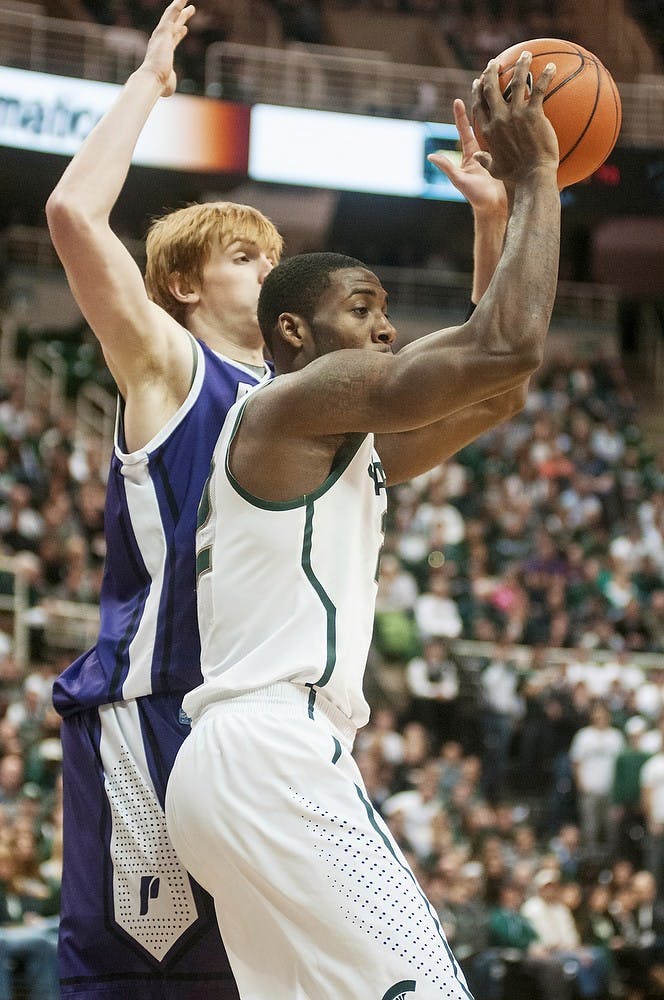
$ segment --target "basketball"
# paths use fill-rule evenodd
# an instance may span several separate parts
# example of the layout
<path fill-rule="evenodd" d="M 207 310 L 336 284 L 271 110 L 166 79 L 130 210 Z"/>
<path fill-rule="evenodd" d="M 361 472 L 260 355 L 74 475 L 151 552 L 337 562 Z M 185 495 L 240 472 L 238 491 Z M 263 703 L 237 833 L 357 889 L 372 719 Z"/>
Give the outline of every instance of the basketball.
<path fill-rule="evenodd" d="M 531 74 L 536 79 L 550 61 L 556 63 L 556 73 L 544 97 L 543 108 L 557 135 L 560 153 L 558 176 L 559 189 L 563 188 L 587 178 L 604 163 L 617 141 L 622 119 L 621 101 L 617 87 L 610 73 L 596 56 L 578 44 L 554 38 L 540 38 L 514 44 L 498 56 L 500 86 L 504 96 L 509 99 L 509 87 L 515 63 L 523 50 L 532 52 Z M 475 127 L 475 134 L 481 148 L 487 148 L 481 132 Z"/>

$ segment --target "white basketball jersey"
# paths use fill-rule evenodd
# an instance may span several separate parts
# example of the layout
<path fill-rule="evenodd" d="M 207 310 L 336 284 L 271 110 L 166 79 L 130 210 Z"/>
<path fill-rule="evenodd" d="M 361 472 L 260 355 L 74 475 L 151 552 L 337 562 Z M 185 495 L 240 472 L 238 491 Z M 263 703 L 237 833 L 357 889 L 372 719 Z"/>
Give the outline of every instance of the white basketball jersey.
<path fill-rule="evenodd" d="M 198 609 L 204 683 L 186 696 L 182 708 L 194 720 L 209 703 L 283 681 L 316 686 L 358 728 L 367 723 L 369 712 L 361 687 L 373 627 L 378 561 L 383 538 L 387 499 L 385 477 L 370 434 L 354 436 L 325 481 L 315 491 L 289 502 L 273 503 L 254 498 L 236 482 L 228 467 L 228 453 L 249 396 L 231 408 L 215 450 L 210 477 L 200 505 L 197 545 Z"/>

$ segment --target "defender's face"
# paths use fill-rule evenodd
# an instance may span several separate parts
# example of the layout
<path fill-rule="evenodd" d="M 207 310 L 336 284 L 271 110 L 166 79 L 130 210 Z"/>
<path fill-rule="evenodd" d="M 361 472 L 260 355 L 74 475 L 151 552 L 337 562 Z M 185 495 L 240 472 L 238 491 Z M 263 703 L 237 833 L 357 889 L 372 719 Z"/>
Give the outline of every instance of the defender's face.
<path fill-rule="evenodd" d="M 212 316 L 216 316 L 223 326 L 243 326 L 249 324 L 249 328 L 257 325 L 256 314 L 258 298 L 263 281 L 274 265 L 273 259 L 252 241 L 237 239 L 226 247 L 214 246 L 203 270 L 203 278 L 200 290 L 200 302 Z"/>
<path fill-rule="evenodd" d="M 329 286 L 320 297 L 311 326 L 317 354 L 321 355 L 342 349 L 367 349 L 390 352 L 397 333 L 389 319 L 387 311 L 387 294 L 375 274 L 364 268 L 356 267 L 331 272 Z"/>

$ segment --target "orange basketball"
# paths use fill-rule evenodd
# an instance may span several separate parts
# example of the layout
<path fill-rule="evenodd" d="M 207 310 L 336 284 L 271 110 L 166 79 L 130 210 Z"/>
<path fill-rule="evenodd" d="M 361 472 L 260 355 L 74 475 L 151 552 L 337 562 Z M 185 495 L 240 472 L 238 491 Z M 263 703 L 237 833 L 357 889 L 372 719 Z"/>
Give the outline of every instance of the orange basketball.
<path fill-rule="evenodd" d="M 531 74 L 536 78 L 550 61 L 556 63 L 556 73 L 544 97 L 543 107 L 557 134 L 560 153 L 558 180 L 560 189 L 587 178 L 604 163 L 615 145 L 621 127 L 622 115 L 620 95 L 612 76 L 596 56 L 578 44 L 554 38 L 540 38 L 512 45 L 498 56 L 499 78 L 504 97 L 509 100 L 509 87 L 515 63 L 523 49 L 532 52 Z M 487 148 L 481 133 L 475 126 L 476 137 L 481 148 Z"/>

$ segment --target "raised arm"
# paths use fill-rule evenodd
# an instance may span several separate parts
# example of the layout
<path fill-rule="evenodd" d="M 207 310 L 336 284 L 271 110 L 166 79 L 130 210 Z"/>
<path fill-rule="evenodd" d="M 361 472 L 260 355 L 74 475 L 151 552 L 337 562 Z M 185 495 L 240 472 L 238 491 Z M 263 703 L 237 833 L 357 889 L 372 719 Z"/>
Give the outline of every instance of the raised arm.
<path fill-rule="evenodd" d="M 440 433 L 442 421 L 474 404 L 501 396 L 517 408 L 526 379 L 540 366 L 556 290 L 559 252 L 560 202 L 557 184 L 558 146 L 555 133 L 543 110 L 543 97 L 556 69 L 551 63 L 537 79 L 528 97 L 525 84 L 532 56 L 524 53 L 514 69 L 512 102 L 504 102 L 498 83 L 497 65 L 492 62 L 473 88 L 474 112 L 494 154 L 476 153 L 486 168 L 508 186 L 512 206 L 502 256 L 484 296 L 467 323 L 420 338 L 395 355 L 390 350 L 395 331 L 387 316 L 387 296 L 375 275 L 354 263 L 339 271 L 318 299 L 311 318 L 292 312 L 282 312 L 272 320 L 265 311 L 261 319 L 272 332 L 275 361 L 279 375 L 272 384 L 249 399 L 233 450 L 232 469 L 242 486 L 267 500 L 286 500 L 317 488 L 329 472 L 334 457 L 350 434 L 375 432 L 388 483 L 410 477 L 413 463 L 402 457 L 414 432 L 438 424 L 433 435 L 418 436 L 418 461 L 430 468 L 441 460 Z M 490 405 L 480 414 L 471 414 L 452 444 L 459 446 L 508 413 L 495 418 Z M 381 452 L 385 435 L 395 438 L 394 445 Z"/>
<path fill-rule="evenodd" d="M 463 100 L 457 98 L 453 105 L 454 118 L 461 144 L 462 157 L 459 165 L 443 152 L 429 154 L 428 159 L 445 174 L 468 201 L 473 211 L 474 235 L 472 303 L 477 304 L 488 287 L 502 252 L 508 215 L 508 202 L 506 189 L 502 181 L 495 178 L 488 171 L 474 156 L 480 149 L 469 121 Z"/>
<path fill-rule="evenodd" d="M 186 369 L 185 385 L 191 370 L 191 349 L 176 322 L 148 299 L 140 271 L 126 248 L 110 228 L 109 216 L 127 176 L 135 145 L 150 113 L 160 96 L 169 97 L 176 88 L 172 54 L 187 31 L 187 22 L 195 10 L 183 0 L 175 0 L 167 8 L 150 39 L 143 64 L 132 74 L 116 101 L 82 144 L 47 202 L 46 211 L 51 236 L 80 309 L 102 346 L 107 363 L 124 397 L 147 378 L 161 378 L 168 370 L 171 381 L 181 365 Z"/>
<path fill-rule="evenodd" d="M 508 217 L 508 201 L 506 187 L 473 157 L 480 149 L 471 127 L 464 102 L 458 98 L 454 103 L 454 116 L 461 143 L 462 157 L 459 165 L 443 152 L 430 154 L 428 159 L 436 165 L 466 197 L 473 211 L 474 233 L 472 304 L 476 305 L 487 290 L 502 253 Z M 494 397 L 470 405 L 423 428 L 393 435 L 381 435 L 379 442 L 382 458 L 398 478 L 394 482 L 410 479 L 446 460 L 490 428 L 518 413 L 525 405 L 529 383 L 527 376 L 518 386 Z"/>
<path fill-rule="evenodd" d="M 462 325 L 424 336 L 394 355 L 377 350 L 343 350 L 322 355 L 299 371 L 279 378 L 262 405 L 277 413 L 281 432 L 297 437 L 305 427 L 311 437 L 356 431 L 403 432 L 431 424 L 474 403 L 517 389 L 540 364 L 556 291 L 559 248 L 560 203 L 556 179 L 558 149 L 555 134 L 542 109 L 543 95 L 554 73 L 553 66 L 540 75 L 528 100 L 525 93 L 526 74 L 530 63 L 530 56 L 520 59 L 514 75 L 515 96 L 509 104 L 504 101 L 498 85 L 496 64 L 491 64 L 474 89 L 475 114 L 480 117 L 494 155 L 478 153 L 492 173 L 511 187 L 513 204 L 501 260 L 473 315 Z M 346 299 L 341 322 L 358 331 L 356 340 L 386 348 L 394 332 L 385 314 L 385 302 L 371 290 L 360 289 Z M 282 336 L 294 343 L 301 333 L 306 337 L 306 325 L 288 313 L 280 318 Z M 258 398 L 251 408 L 259 410 Z"/>

